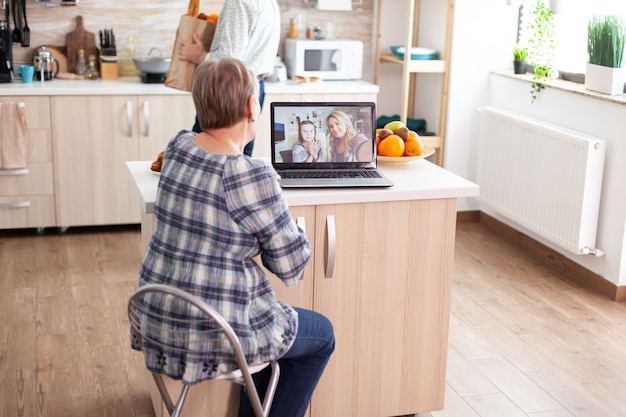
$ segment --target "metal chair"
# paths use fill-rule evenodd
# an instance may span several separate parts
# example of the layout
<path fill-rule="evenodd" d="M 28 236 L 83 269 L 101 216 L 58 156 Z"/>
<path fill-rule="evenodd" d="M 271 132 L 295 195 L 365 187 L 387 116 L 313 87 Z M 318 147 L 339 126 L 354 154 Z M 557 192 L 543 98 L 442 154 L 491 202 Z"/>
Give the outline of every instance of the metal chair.
<path fill-rule="evenodd" d="M 279 379 L 280 369 L 277 362 L 273 361 L 254 366 L 248 366 L 238 337 L 227 321 L 216 311 L 200 298 L 178 288 L 161 284 L 148 284 L 137 289 L 131 296 L 128 303 L 128 314 L 132 331 L 140 346 L 144 340 L 148 341 L 162 349 L 164 353 L 173 352 L 181 353 L 180 345 L 174 342 L 190 330 L 200 328 L 207 332 L 223 332 L 231 345 L 239 368 L 229 373 L 219 374 L 215 379 L 222 379 L 245 386 L 248 395 L 255 413 L 256 417 L 267 417 L 269 413 Z M 146 304 L 141 302 L 142 298 L 148 293 L 158 293 L 171 296 L 196 308 L 203 313 L 204 317 L 198 318 L 183 319 L 163 315 L 148 308 Z M 179 417 L 190 386 L 184 380 L 182 387 L 175 404 L 166 388 L 161 373 L 151 372 L 166 407 L 171 417 Z M 251 375 L 258 372 L 271 364 L 272 373 L 263 403 L 261 402 Z M 206 353 L 199 344 L 190 343 L 183 352 L 195 355 L 201 355 Z M 170 329 L 164 332 L 164 328 Z"/>

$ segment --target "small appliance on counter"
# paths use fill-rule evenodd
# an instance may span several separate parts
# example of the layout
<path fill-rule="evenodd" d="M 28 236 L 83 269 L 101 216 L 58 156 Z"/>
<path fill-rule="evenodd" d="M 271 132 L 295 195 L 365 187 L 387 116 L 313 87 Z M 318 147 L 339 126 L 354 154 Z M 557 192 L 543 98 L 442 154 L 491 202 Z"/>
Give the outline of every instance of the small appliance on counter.
<path fill-rule="evenodd" d="M 324 80 L 357 80 L 362 78 L 363 56 L 363 42 L 354 40 L 319 40 L 293 39 L 287 38 L 284 44 L 284 57 L 289 78 L 296 76 L 305 77 L 314 77 Z"/>
<path fill-rule="evenodd" d="M 5 12 L 4 16 L 0 16 L 0 83 L 7 83 L 12 82 L 14 77 L 13 70 L 12 45 L 12 33 L 9 24 L 9 6 L 7 0 L 0 0 L 0 10 L 4 10 Z"/>
<path fill-rule="evenodd" d="M 52 57 L 51 51 L 47 50 L 45 46 L 41 46 L 36 52 L 34 56 L 35 78 L 40 81 L 46 81 L 51 80 L 59 73 L 60 67 L 59 61 L 55 58 Z"/>
<path fill-rule="evenodd" d="M 275 61 L 273 73 L 267 76 L 265 79 L 268 82 L 279 82 L 287 80 L 287 72 L 286 67 L 282 60 L 280 56 L 276 56 Z"/>

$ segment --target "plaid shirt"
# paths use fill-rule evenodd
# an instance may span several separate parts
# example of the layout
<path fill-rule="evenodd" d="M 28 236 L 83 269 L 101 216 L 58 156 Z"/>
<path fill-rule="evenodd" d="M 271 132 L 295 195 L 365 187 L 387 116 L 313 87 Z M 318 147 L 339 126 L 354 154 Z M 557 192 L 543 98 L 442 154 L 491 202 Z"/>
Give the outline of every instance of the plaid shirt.
<path fill-rule="evenodd" d="M 201 297 L 225 317 L 238 335 L 249 364 L 256 364 L 281 357 L 292 345 L 297 329 L 297 314 L 293 308 L 277 300 L 267 276 L 253 258 L 259 255 L 264 266 L 289 286 L 296 285 L 311 255 L 311 248 L 305 234 L 295 223 L 282 196 L 276 173 L 267 163 L 241 155 L 212 154 L 196 146 L 193 132 L 181 131 L 172 139 L 166 150 L 155 203 L 156 227 L 141 267 L 138 286 L 148 283 L 161 283 L 175 286 Z M 208 340 L 205 358 L 174 357 L 164 361 L 160 352 L 145 342 L 143 348 L 148 369 L 194 383 L 214 377 L 218 371 L 226 372 L 236 368 L 235 358 L 223 344 Z M 188 317 L 189 311 L 177 311 L 175 306 L 160 299 L 150 301 L 151 306 L 166 314 Z"/>

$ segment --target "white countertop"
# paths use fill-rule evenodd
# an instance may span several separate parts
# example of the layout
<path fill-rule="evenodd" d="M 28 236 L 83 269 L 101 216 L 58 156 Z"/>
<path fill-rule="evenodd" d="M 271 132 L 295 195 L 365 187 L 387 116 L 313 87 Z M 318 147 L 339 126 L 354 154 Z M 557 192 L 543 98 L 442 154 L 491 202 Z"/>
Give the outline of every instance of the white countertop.
<path fill-rule="evenodd" d="M 269 82 L 265 82 L 265 94 L 342 94 L 369 93 L 378 94 L 379 90 L 379 86 L 362 80 L 348 81 L 323 81 L 307 83 L 299 83 L 290 80 L 286 81 L 273 83 Z"/>
<path fill-rule="evenodd" d="M 164 84 L 152 84 L 142 83 L 138 77 L 130 77 L 113 80 L 76 80 L 54 79 L 50 81 L 39 81 L 35 80 L 31 83 L 22 83 L 19 78 L 11 83 L 0 83 L 0 96 L 30 96 L 97 95 L 182 95 L 191 93 L 164 86 Z M 363 81 L 323 81 L 312 83 L 298 83 L 291 81 L 286 81 L 275 83 L 265 82 L 265 94 L 329 94 L 378 93 L 379 89 L 378 85 L 373 84 Z"/>
<path fill-rule="evenodd" d="M 163 84 L 152 84 L 142 83 L 138 77 L 129 77 L 116 80 L 73 80 L 55 79 L 48 81 L 39 81 L 35 80 L 31 83 L 23 83 L 18 79 L 11 83 L 0 83 L 0 96 L 14 95 L 17 96 L 45 96 L 100 95 L 173 95 L 190 94 L 187 92 L 167 87 Z"/>
<path fill-rule="evenodd" d="M 385 165 L 379 164 L 379 168 L 393 181 L 394 186 L 389 188 L 369 188 L 313 189 L 294 189 L 284 190 L 283 193 L 290 207 L 327 204 L 343 204 L 368 202 L 400 201 L 468 197 L 477 197 L 479 189 L 477 185 L 454 174 L 426 160 L 419 160 L 410 164 L 404 165 Z M 150 170 L 151 161 L 126 161 L 128 174 L 136 190 L 141 207 L 146 213 L 153 213 L 158 183 L 158 175 Z"/>

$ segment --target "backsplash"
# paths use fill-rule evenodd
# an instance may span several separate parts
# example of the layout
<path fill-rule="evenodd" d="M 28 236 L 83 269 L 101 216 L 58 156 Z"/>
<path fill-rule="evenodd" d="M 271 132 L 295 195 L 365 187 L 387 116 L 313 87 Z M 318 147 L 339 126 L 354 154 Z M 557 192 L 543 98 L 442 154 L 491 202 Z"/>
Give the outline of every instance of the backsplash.
<path fill-rule="evenodd" d="M 76 16 L 81 15 L 85 29 L 95 34 L 98 43 L 98 31 L 105 29 L 114 29 L 119 54 L 124 46 L 128 35 L 133 37 L 137 56 L 146 55 L 152 47 L 159 47 L 165 56 L 171 56 L 180 16 L 186 13 L 189 0 L 81 0 L 76 7 L 46 7 L 34 0 L 26 0 L 28 24 L 30 31 L 30 47 L 22 47 L 17 43 L 13 44 L 14 65 L 32 61 L 35 50 L 42 45 L 48 45 L 64 47 L 67 34 L 76 28 Z M 336 38 L 360 40 L 364 42 L 364 62 L 372 62 L 374 34 L 374 0 L 363 0 L 353 4 L 353 11 L 320 11 L 314 8 L 314 2 L 308 1 L 278 0 L 282 11 L 281 26 L 282 39 L 288 35 L 290 18 L 302 21 L 307 25 L 324 27 L 329 20 L 333 23 Z M 201 0 L 200 11 L 208 14 L 219 13 L 224 0 Z M 364 65 L 363 79 L 372 81 L 373 76 L 372 65 Z M 282 43 L 278 53 L 282 53 Z"/>

